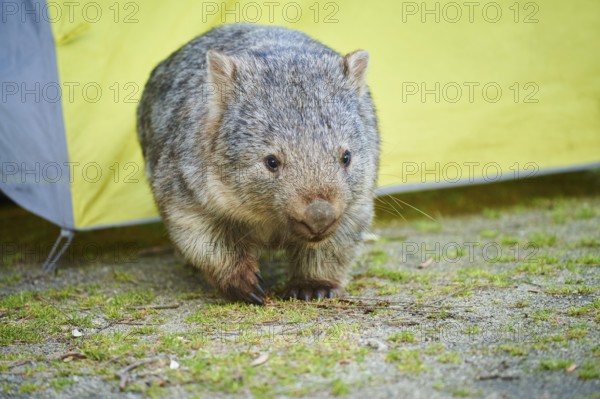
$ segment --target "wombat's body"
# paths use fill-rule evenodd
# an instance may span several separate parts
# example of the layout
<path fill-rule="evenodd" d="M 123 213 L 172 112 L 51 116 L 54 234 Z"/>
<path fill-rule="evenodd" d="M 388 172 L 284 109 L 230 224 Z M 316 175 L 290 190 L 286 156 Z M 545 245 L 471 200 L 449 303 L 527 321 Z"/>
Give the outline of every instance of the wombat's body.
<path fill-rule="evenodd" d="M 373 196 L 378 166 L 379 141 L 375 114 L 364 78 L 369 55 L 360 50 L 343 57 L 302 33 L 282 28 L 240 24 L 219 27 L 191 41 L 156 67 L 147 83 L 138 111 L 138 131 L 155 199 L 169 233 L 177 248 L 188 261 L 201 269 L 213 285 L 229 298 L 261 304 L 264 297 L 257 261 L 261 249 L 277 247 L 287 250 L 290 266 L 286 296 L 302 299 L 330 297 L 340 293 L 347 280 L 347 272 L 358 253 L 364 232 L 369 228 L 373 215 Z"/>

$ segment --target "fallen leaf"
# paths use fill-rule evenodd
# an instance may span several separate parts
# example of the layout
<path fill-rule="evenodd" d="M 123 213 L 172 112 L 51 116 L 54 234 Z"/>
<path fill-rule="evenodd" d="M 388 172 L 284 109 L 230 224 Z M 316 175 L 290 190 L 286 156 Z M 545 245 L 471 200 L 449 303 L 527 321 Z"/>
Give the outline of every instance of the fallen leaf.
<path fill-rule="evenodd" d="M 429 258 L 424 262 L 423 262 L 416 267 L 420 268 L 425 268 L 429 266 L 433 263 L 433 258 Z"/>
<path fill-rule="evenodd" d="M 574 363 L 572 364 L 565 369 L 566 372 L 569 373 L 573 372 L 577 367 L 578 366 Z"/>
<path fill-rule="evenodd" d="M 265 363 L 268 359 L 269 356 L 268 353 L 263 353 L 255 359 L 250 363 L 250 366 L 258 366 Z"/>

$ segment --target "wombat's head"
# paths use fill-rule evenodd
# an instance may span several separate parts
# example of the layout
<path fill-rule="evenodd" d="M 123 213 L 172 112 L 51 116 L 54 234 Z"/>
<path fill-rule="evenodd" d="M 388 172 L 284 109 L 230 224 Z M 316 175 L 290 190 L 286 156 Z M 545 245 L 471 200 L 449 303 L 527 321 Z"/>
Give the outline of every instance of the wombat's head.
<path fill-rule="evenodd" d="M 215 89 L 208 99 L 213 160 L 219 164 L 222 182 L 228 193 L 237 199 L 230 202 L 230 213 L 272 228 L 283 229 L 280 233 L 299 240 L 317 242 L 332 234 L 344 219 L 349 223 L 358 223 L 355 213 L 369 204 L 372 199 L 378 164 L 378 137 L 375 114 L 364 79 L 369 57 L 365 51 L 356 51 L 343 57 L 331 51 L 258 53 L 234 57 L 212 50 L 207 53 L 207 81 Z"/>

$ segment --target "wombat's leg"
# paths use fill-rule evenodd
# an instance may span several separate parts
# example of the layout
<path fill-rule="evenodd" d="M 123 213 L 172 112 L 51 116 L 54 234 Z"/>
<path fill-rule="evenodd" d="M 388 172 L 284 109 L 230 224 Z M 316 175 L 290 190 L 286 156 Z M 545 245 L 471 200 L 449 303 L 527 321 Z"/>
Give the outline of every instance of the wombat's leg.
<path fill-rule="evenodd" d="M 263 304 L 265 294 L 260 284 L 262 280 L 256 259 L 251 250 L 241 243 L 234 237 L 223 233 L 218 235 L 212 230 L 210 225 L 199 218 L 195 217 L 190 219 L 180 218 L 170 221 L 169 226 L 172 239 L 187 260 L 195 266 L 201 269 L 206 278 L 226 297 L 233 300 L 239 300 L 255 304 Z"/>
<path fill-rule="evenodd" d="M 286 299 L 297 299 L 306 300 L 339 297 L 344 293 L 343 288 L 346 282 L 347 272 L 355 255 L 355 249 L 349 247 L 341 248 L 330 242 L 317 246 L 306 246 L 291 248 L 287 248 L 290 259 L 290 279 L 282 296 Z"/>

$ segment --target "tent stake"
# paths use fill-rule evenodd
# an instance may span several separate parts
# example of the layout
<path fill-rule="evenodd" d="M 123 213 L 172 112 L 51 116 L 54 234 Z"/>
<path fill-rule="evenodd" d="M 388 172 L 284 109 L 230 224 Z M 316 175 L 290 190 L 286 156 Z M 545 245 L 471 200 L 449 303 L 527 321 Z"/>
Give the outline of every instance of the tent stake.
<path fill-rule="evenodd" d="M 42 272 L 55 272 L 57 268 L 56 264 L 66 250 L 69 246 L 74 236 L 74 231 L 65 229 L 61 229 L 60 234 L 54 244 L 48 256 L 44 262 L 42 266 Z M 57 253 L 57 251 L 59 244 L 64 238 L 66 240 L 63 245 Z"/>

